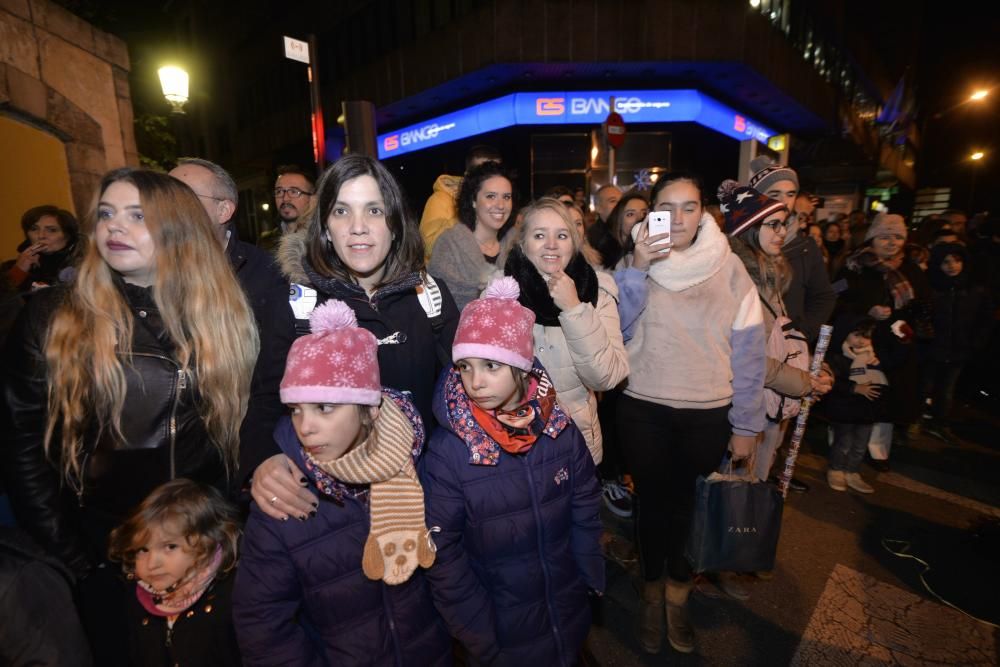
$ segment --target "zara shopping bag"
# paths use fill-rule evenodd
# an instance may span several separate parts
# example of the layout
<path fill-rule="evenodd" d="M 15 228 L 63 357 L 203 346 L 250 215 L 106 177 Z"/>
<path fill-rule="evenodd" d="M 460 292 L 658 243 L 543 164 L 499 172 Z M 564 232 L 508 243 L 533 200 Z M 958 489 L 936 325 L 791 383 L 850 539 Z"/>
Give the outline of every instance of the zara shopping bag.
<path fill-rule="evenodd" d="M 781 526 L 783 500 L 779 491 L 771 484 L 752 480 L 749 470 L 740 475 L 732 474 L 731 467 L 729 473 L 713 473 L 707 477 L 699 477 L 696 483 L 696 497 L 691 534 L 686 550 L 687 556 L 695 572 L 739 571 L 743 572 L 769 570 L 773 568 Z"/>

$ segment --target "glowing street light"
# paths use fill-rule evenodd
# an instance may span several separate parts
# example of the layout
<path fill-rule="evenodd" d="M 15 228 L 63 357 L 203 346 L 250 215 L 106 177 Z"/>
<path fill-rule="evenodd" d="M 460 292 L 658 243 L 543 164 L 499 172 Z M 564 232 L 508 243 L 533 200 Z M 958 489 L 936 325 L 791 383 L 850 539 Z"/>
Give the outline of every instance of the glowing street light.
<path fill-rule="evenodd" d="M 969 156 L 971 160 L 976 161 L 981 160 L 985 156 L 984 152 L 980 151 L 975 151 Z"/>
<path fill-rule="evenodd" d="M 189 81 L 188 73 L 180 67 L 174 66 L 163 66 L 158 71 L 159 77 L 163 94 L 171 106 L 173 113 L 184 114 L 183 106 L 188 101 Z"/>
<path fill-rule="evenodd" d="M 970 95 L 969 100 L 972 101 L 980 101 L 984 99 L 989 95 L 989 91 L 985 89 L 978 89 Z"/>

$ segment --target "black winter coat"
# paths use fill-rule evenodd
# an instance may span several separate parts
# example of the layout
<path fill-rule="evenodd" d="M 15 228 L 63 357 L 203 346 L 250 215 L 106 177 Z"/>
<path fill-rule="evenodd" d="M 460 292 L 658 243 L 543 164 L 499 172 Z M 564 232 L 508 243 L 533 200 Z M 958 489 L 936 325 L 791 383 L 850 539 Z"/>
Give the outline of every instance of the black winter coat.
<path fill-rule="evenodd" d="M 231 615 L 234 574 L 230 572 L 217 579 L 188 610 L 177 617 L 172 628 L 168 628 L 166 617 L 151 614 L 140 604 L 133 590 L 128 591 L 129 657 L 131 665 L 146 667 L 238 667 L 242 664 Z"/>
<path fill-rule="evenodd" d="M 928 281 L 931 287 L 934 337 L 928 346 L 930 360 L 940 363 L 959 364 L 964 363 L 983 351 L 989 341 L 993 315 L 991 300 L 986 289 L 973 281 L 968 260 L 968 253 L 964 246 L 957 244 L 941 244 L 932 248 L 928 272 Z M 941 264 L 947 255 L 958 255 L 965 264 L 964 270 L 956 276 L 947 276 L 941 269 Z"/>
<path fill-rule="evenodd" d="M 288 302 L 289 286 L 272 255 L 257 247 L 239 240 L 233 232 L 226 251 L 232 267 L 253 311 L 259 332 L 260 351 L 254 370 L 247 413 L 240 431 L 240 469 L 233 481 L 238 485 L 244 485 L 261 462 L 279 451 L 274 443 L 272 435 L 279 418 L 286 413 L 279 396 L 279 387 L 284 371 L 288 351 L 295 338 L 295 320 Z"/>
<path fill-rule="evenodd" d="M 381 288 L 370 298 L 359 285 L 328 278 L 310 277 L 304 267 L 305 238 L 303 233 L 285 234 L 279 252 L 279 263 L 290 282 L 308 286 L 317 290 L 317 306 L 330 299 L 342 299 L 354 312 L 360 327 L 369 331 L 379 340 L 378 355 L 381 385 L 409 393 L 429 431 L 434 423 L 432 404 L 435 384 L 440 370 L 451 365 L 451 349 L 458 323 L 459 311 L 444 280 L 436 280 L 441 292 L 441 315 L 432 321 L 419 302 L 418 293 L 419 276 L 415 273 L 396 284 Z M 308 332 L 308 320 L 297 320 L 300 334 Z"/>
<path fill-rule="evenodd" d="M 846 267 L 838 274 L 838 281 L 843 280 L 847 289 L 841 293 L 837 313 L 866 316 L 874 305 L 887 306 L 894 309 L 888 318 L 877 323 L 873 339 L 874 345 L 892 389 L 888 420 L 900 424 L 912 424 L 919 416 L 920 405 L 919 386 L 919 371 L 917 357 L 917 345 L 903 340 L 891 331 L 892 324 L 898 320 L 906 321 L 914 331 L 925 328 L 917 323 L 924 322 L 929 326 L 929 288 L 926 277 L 918 265 L 904 258 L 899 270 L 909 280 L 914 292 L 914 299 L 900 309 L 895 309 L 892 294 L 885 281 L 884 274 L 874 267 L 862 267 L 856 271 Z"/>
<path fill-rule="evenodd" d="M 822 252 L 812 239 L 801 232 L 796 238 L 783 247 L 783 253 L 792 270 L 792 278 L 788 288 L 783 297 L 788 316 L 799 330 L 805 335 L 811 347 L 816 341 L 821 326 L 829 321 L 834 309 L 837 299 L 830 282 L 826 266 L 823 261 Z"/>
<path fill-rule="evenodd" d="M 850 378 L 852 360 L 843 354 L 843 344 L 848 335 L 862 322 L 869 319 L 866 316 L 852 313 L 843 313 L 837 317 L 826 358 L 835 379 L 833 389 L 816 404 L 817 411 L 832 422 L 856 424 L 870 424 L 886 421 L 889 416 L 889 399 L 893 388 L 882 384 L 879 396 L 873 401 L 853 391 L 856 385 Z M 884 371 L 883 353 L 876 345 L 875 353 L 880 363 L 879 369 Z"/>
<path fill-rule="evenodd" d="M 58 665 L 62 667 L 89 667 L 92 663 L 89 646 L 73 603 L 72 588 L 75 583 L 72 575 L 58 560 L 46 554 L 21 531 L 11 527 L 0 526 L 0 620 L 0 665 Z"/>
<path fill-rule="evenodd" d="M 3 353 L 5 411 L 0 452 L 6 487 L 19 525 L 48 551 L 59 557 L 78 575 L 105 560 L 108 533 L 157 486 L 176 477 L 186 477 L 226 491 L 226 478 L 223 464 L 196 409 L 197 389 L 181 370 L 149 290 L 118 283 L 134 315 L 132 365 L 123 364 L 127 386 L 121 420 L 122 442 L 115 440 L 107 428 L 101 433 L 93 423 L 84 435 L 82 479 L 76 480 L 77 492 L 61 482 L 57 451 L 47 458 L 43 443 L 48 375 L 44 352 L 46 331 L 52 315 L 69 292 L 62 286 L 47 289 L 35 295 L 19 318 Z"/>

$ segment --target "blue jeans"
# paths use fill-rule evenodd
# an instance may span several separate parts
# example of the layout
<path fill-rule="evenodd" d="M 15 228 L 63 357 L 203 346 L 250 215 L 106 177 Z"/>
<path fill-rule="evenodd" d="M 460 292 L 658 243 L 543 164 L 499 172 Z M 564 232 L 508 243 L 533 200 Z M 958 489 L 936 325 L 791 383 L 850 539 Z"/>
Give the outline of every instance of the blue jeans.
<path fill-rule="evenodd" d="M 873 424 L 833 423 L 834 438 L 829 457 L 829 466 L 832 470 L 848 472 L 857 472 L 864 457 L 873 428 Z"/>

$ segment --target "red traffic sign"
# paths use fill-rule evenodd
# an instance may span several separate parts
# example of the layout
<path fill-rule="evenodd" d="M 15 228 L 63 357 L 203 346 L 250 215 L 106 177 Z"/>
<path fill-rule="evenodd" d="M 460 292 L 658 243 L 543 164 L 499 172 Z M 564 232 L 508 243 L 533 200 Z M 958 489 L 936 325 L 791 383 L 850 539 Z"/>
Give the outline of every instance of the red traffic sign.
<path fill-rule="evenodd" d="M 605 121 L 605 134 L 610 145 L 617 149 L 623 145 L 626 133 L 625 123 L 621 115 L 612 110 L 608 115 Z"/>

